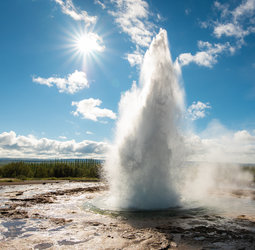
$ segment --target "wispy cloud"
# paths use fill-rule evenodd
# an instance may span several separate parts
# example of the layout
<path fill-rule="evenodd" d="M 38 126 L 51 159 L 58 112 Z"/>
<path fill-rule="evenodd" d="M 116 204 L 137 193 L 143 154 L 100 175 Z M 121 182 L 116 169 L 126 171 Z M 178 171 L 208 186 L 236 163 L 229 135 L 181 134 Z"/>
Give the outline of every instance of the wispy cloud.
<path fill-rule="evenodd" d="M 216 37 L 220 38 L 223 36 L 230 37 L 234 37 L 238 39 L 238 45 L 242 44 L 244 43 L 243 39 L 250 34 L 255 32 L 254 20 L 255 8 L 255 0 L 245 0 L 239 5 L 231 11 L 228 5 L 224 5 L 217 1 L 214 4 L 217 9 L 221 12 L 221 16 L 220 21 L 212 22 L 211 26 L 213 27 L 213 32 Z"/>
<path fill-rule="evenodd" d="M 155 33 L 156 25 L 148 20 L 151 14 L 149 10 L 149 6 L 147 2 L 143 0 L 110 0 L 114 7 L 114 9 L 107 12 L 112 15 L 115 19 L 116 24 L 121 28 L 122 32 L 126 33 L 129 37 L 131 41 L 136 46 L 136 50 L 132 53 L 127 53 L 125 58 L 128 60 L 131 66 L 134 66 L 141 63 L 143 57 L 144 51 L 143 49 L 148 47 L 151 41 L 153 36 Z"/>
<path fill-rule="evenodd" d="M 220 18 L 215 21 L 214 20 L 210 20 L 206 23 L 205 28 L 212 28 L 214 36 L 215 36 L 219 39 L 223 37 L 232 37 L 236 39 L 235 44 L 231 45 L 237 49 L 241 48 L 245 44 L 244 40 L 246 36 L 250 35 L 251 33 L 255 33 L 255 0 L 243 0 L 239 5 L 232 9 L 230 7 L 228 4 L 222 4 L 216 0 L 214 3 L 215 8 L 220 12 Z"/>
<path fill-rule="evenodd" d="M 249 34 L 249 30 L 243 30 L 242 27 L 239 26 L 232 23 L 223 24 L 221 23 L 217 23 L 219 24 L 215 25 L 213 33 L 218 38 L 222 37 L 223 35 L 228 36 L 233 36 L 239 38 L 243 38 L 247 35 Z"/>
<path fill-rule="evenodd" d="M 191 11 L 188 7 L 186 10 L 185 8 L 185 14 L 188 15 L 192 12 Z"/>
<path fill-rule="evenodd" d="M 78 10 L 74 5 L 72 1 L 73 0 L 55 0 L 55 2 L 61 6 L 61 9 L 63 13 L 69 16 L 73 19 L 77 21 L 82 21 L 84 22 L 86 26 L 90 26 L 91 24 L 95 24 L 97 20 L 97 17 L 95 16 L 90 16 L 86 11 L 82 10 Z"/>
<path fill-rule="evenodd" d="M 92 135 L 94 133 L 90 131 L 86 131 L 87 136 L 88 135 Z"/>
<path fill-rule="evenodd" d="M 116 115 L 112 110 L 104 108 L 103 109 L 99 107 L 101 105 L 102 101 L 98 99 L 88 98 L 90 99 L 85 99 L 78 102 L 72 102 L 72 106 L 76 106 L 76 110 L 72 112 L 74 116 L 78 116 L 80 115 L 83 119 L 87 119 L 95 121 L 98 121 L 98 118 L 104 118 L 104 117 L 112 119 L 116 119 Z"/>
<path fill-rule="evenodd" d="M 32 80 L 37 83 L 51 87 L 55 85 L 59 90 L 60 93 L 64 92 L 68 93 L 73 94 L 85 88 L 89 88 L 89 84 L 85 72 L 75 70 L 75 72 L 71 74 L 64 78 L 54 77 L 47 78 L 37 77 L 33 76 Z"/>
<path fill-rule="evenodd" d="M 208 103 L 204 103 L 200 101 L 196 101 L 198 102 L 193 102 L 192 105 L 189 106 L 187 110 L 187 117 L 191 119 L 192 120 L 198 120 L 196 119 L 204 118 L 206 115 L 206 110 L 211 108 L 210 104 Z"/>
<path fill-rule="evenodd" d="M 198 46 L 200 50 L 194 54 L 189 53 L 183 53 L 178 56 L 177 61 L 181 66 L 187 65 L 193 62 L 200 66 L 211 67 L 216 63 L 219 56 L 224 53 L 228 53 L 232 55 L 245 44 L 244 38 L 253 33 L 255 33 L 255 15 L 255 0 L 243 0 L 237 7 L 231 10 L 229 4 L 223 4 L 217 1 L 214 2 L 214 7 L 219 13 L 219 18 L 216 20 L 209 20 L 201 23 L 201 28 L 211 28 L 214 36 L 219 39 L 224 39 L 224 43 L 216 43 L 212 44 L 208 42 L 198 42 Z M 226 38 L 235 38 L 230 40 L 226 42 Z"/>
<path fill-rule="evenodd" d="M 104 8 L 105 10 L 106 6 L 102 1 L 98 0 L 94 0 L 94 3 L 100 5 L 103 10 Z"/>
<path fill-rule="evenodd" d="M 140 65 L 142 63 L 143 59 L 143 53 L 142 51 L 137 49 L 138 50 L 136 50 L 132 53 L 128 53 L 126 54 L 126 58 L 132 67 L 136 65 Z"/>
<path fill-rule="evenodd" d="M 115 21 L 121 28 L 123 32 L 127 33 L 130 37 L 133 43 L 142 47 L 148 47 L 151 41 L 151 37 L 153 36 L 153 32 L 154 24 L 148 21 L 149 13 L 149 6 L 147 2 L 142 0 L 112 0 L 111 2 L 115 4 L 117 10 L 113 11 L 109 11 L 110 14 L 115 17 Z"/>
<path fill-rule="evenodd" d="M 255 6 L 255 1 L 253 0 L 245 0 L 247 1 L 243 1 L 233 12 L 233 16 L 236 21 L 238 19 L 245 15 L 248 15 L 249 16 L 254 14 Z"/>
<path fill-rule="evenodd" d="M 44 159 L 53 158 L 96 158 L 98 159 L 103 158 L 108 146 L 106 143 L 86 140 L 79 142 L 77 142 L 74 140 L 63 141 L 64 137 L 62 141 L 43 138 L 38 139 L 32 135 L 25 136 L 21 135 L 17 135 L 13 130 L 9 132 L 4 132 L 0 134 L 0 157 L 13 157 L 17 158 L 21 157 L 32 158 L 46 158 Z"/>

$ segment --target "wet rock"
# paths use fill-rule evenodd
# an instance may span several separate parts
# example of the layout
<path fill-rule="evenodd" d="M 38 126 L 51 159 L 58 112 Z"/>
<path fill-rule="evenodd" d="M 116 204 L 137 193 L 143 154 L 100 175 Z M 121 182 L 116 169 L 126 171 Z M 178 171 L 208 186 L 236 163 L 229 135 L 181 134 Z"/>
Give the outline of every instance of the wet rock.
<path fill-rule="evenodd" d="M 123 233 L 122 238 L 128 239 L 132 240 L 130 239 L 135 239 L 136 238 L 135 234 L 129 233 L 128 234 L 124 234 Z"/>
<path fill-rule="evenodd" d="M 98 226 L 102 223 L 94 222 L 93 222 L 92 225 L 94 226 Z"/>
<path fill-rule="evenodd" d="M 110 222 L 110 226 L 115 227 L 117 227 L 117 224 L 111 223 Z"/>
<path fill-rule="evenodd" d="M 60 190 L 48 193 L 48 195 L 69 195 L 82 192 L 94 192 L 98 191 L 105 190 L 105 187 L 101 186 L 97 186 L 93 187 L 78 188 L 63 190 Z"/>
<path fill-rule="evenodd" d="M 186 230 L 180 227 L 168 227 L 167 229 L 172 233 L 184 233 L 185 231 Z"/>
<path fill-rule="evenodd" d="M 61 246 L 63 245 L 70 246 L 83 243 L 88 241 L 89 240 L 91 239 L 86 239 L 88 240 L 80 241 L 76 241 L 66 240 L 58 241 L 58 245 Z"/>
<path fill-rule="evenodd" d="M 90 221 L 83 224 L 86 226 L 96 226 L 94 227 L 103 226 L 107 226 L 105 224 L 95 221 Z"/>
<path fill-rule="evenodd" d="M 25 192 L 20 191 L 22 192 L 18 192 L 17 191 L 16 196 L 19 196 L 23 194 Z"/>
<path fill-rule="evenodd" d="M 38 249 L 41 250 L 49 248 L 53 246 L 53 244 L 51 243 L 40 243 L 42 244 L 38 244 L 34 246 L 34 249 Z"/>
<path fill-rule="evenodd" d="M 200 241 L 204 241 L 206 238 L 202 236 L 198 237 L 194 237 L 195 240 Z"/>
<path fill-rule="evenodd" d="M 38 196 L 37 196 L 30 198 L 22 198 L 24 199 L 11 198 L 10 201 L 15 202 L 23 202 L 23 206 L 24 205 L 32 204 L 32 205 L 36 204 L 53 203 L 54 201 L 53 197 L 46 196 L 42 195 Z M 26 204 L 27 203 L 29 204 Z"/>
<path fill-rule="evenodd" d="M 64 225 L 64 224 L 72 222 L 72 220 L 71 219 L 67 220 L 63 218 L 50 218 L 50 222 L 51 221 L 58 225 Z"/>
<path fill-rule="evenodd" d="M 9 208 L 3 209 L 0 210 L 0 217 L 8 217 L 14 219 L 20 219 L 27 218 L 29 217 L 27 211 L 22 210 L 18 209 L 16 209 L 16 206 L 10 206 Z"/>
<path fill-rule="evenodd" d="M 180 216 L 181 219 L 190 219 L 194 217 L 187 215 L 183 215 L 185 216 Z"/>
<path fill-rule="evenodd" d="M 170 245 L 168 241 L 164 240 L 163 241 L 155 242 L 149 245 L 150 247 L 149 249 L 151 249 L 151 247 L 157 249 L 164 250 L 171 248 L 170 247 Z"/>

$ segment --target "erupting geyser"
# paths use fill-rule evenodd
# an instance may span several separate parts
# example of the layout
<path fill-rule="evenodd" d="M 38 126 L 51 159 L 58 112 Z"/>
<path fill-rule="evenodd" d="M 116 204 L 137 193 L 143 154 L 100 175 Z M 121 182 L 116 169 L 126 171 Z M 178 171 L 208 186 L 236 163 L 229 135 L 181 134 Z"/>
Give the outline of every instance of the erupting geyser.
<path fill-rule="evenodd" d="M 159 209 L 172 207 L 179 204 L 178 185 L 178 169 L 184 160 L 184 146 L 178 131 L 178 127 L 184 106 L 184 96 L 183 91 L 178 82 L 175 69 L 172 62 L 168 44 L 166 31 L 161 29 L 159 33 L 153 40 L 148 50 L 145 55 L 141 70 L 140 81 L 138 86 L 134 83 L 131 90 L 126 92 L 122 97 L 119 106 L 119 118 L 117 123 L 115 140 L 108 155 L 105 165 L 106 178 L 109 182 L 111 196 L 108 201 L 108 205 L 117 209 Z"/>

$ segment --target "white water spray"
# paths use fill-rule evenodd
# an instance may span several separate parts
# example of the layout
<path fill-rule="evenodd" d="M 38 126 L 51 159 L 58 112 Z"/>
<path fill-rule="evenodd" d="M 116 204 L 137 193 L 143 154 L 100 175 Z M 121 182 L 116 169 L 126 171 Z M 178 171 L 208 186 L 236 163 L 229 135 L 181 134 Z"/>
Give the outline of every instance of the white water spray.
<path fill-rule="evenodd" d="M 119 209 L 123 208 L 134 209 L 158 209 L 172 207 L 179 204 L 178 179 L 177 170 L 184 161 L 184 145 L 181 137 L 178 132 L 178 126 L 184 107 L 184 91 L 179 85 L 171 58 L 167 38 L 167 34 L 165 30 L 160 30 L 159 34 L 154 38 L 148 50 L 145 55 L 141 71 L 139 86 L 134 83 L 131 90 L 123 94 L 119 106 L 119 118 L 117 123 L 115 140 L 108 155 L 105 165 L 106 178 L 109 180 L 111 198 L 108 201 L 110 207 Z"/>

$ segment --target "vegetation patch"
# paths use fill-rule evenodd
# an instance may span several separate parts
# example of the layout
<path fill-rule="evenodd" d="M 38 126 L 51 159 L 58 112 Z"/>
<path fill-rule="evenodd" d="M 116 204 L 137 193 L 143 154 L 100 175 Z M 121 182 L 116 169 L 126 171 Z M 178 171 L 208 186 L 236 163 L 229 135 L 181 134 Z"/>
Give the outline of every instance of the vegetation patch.
<path fill-rule="evenodd" d="M 9 163 L 0 167 L 0 178 L 10 178 L 7 180 L 11 182 L 15 179 L 23 180 L 36 179 L 51 179 L 58 178 L 70 180 L 96 180 L 100 177 L 99 173 L 102 166 L 101 161 L 89 159 L 85 160 L 76 160 L 72 161 L 56 160 L 52 161 L 32 162 L 26 162 L 22 161 Z"/>

